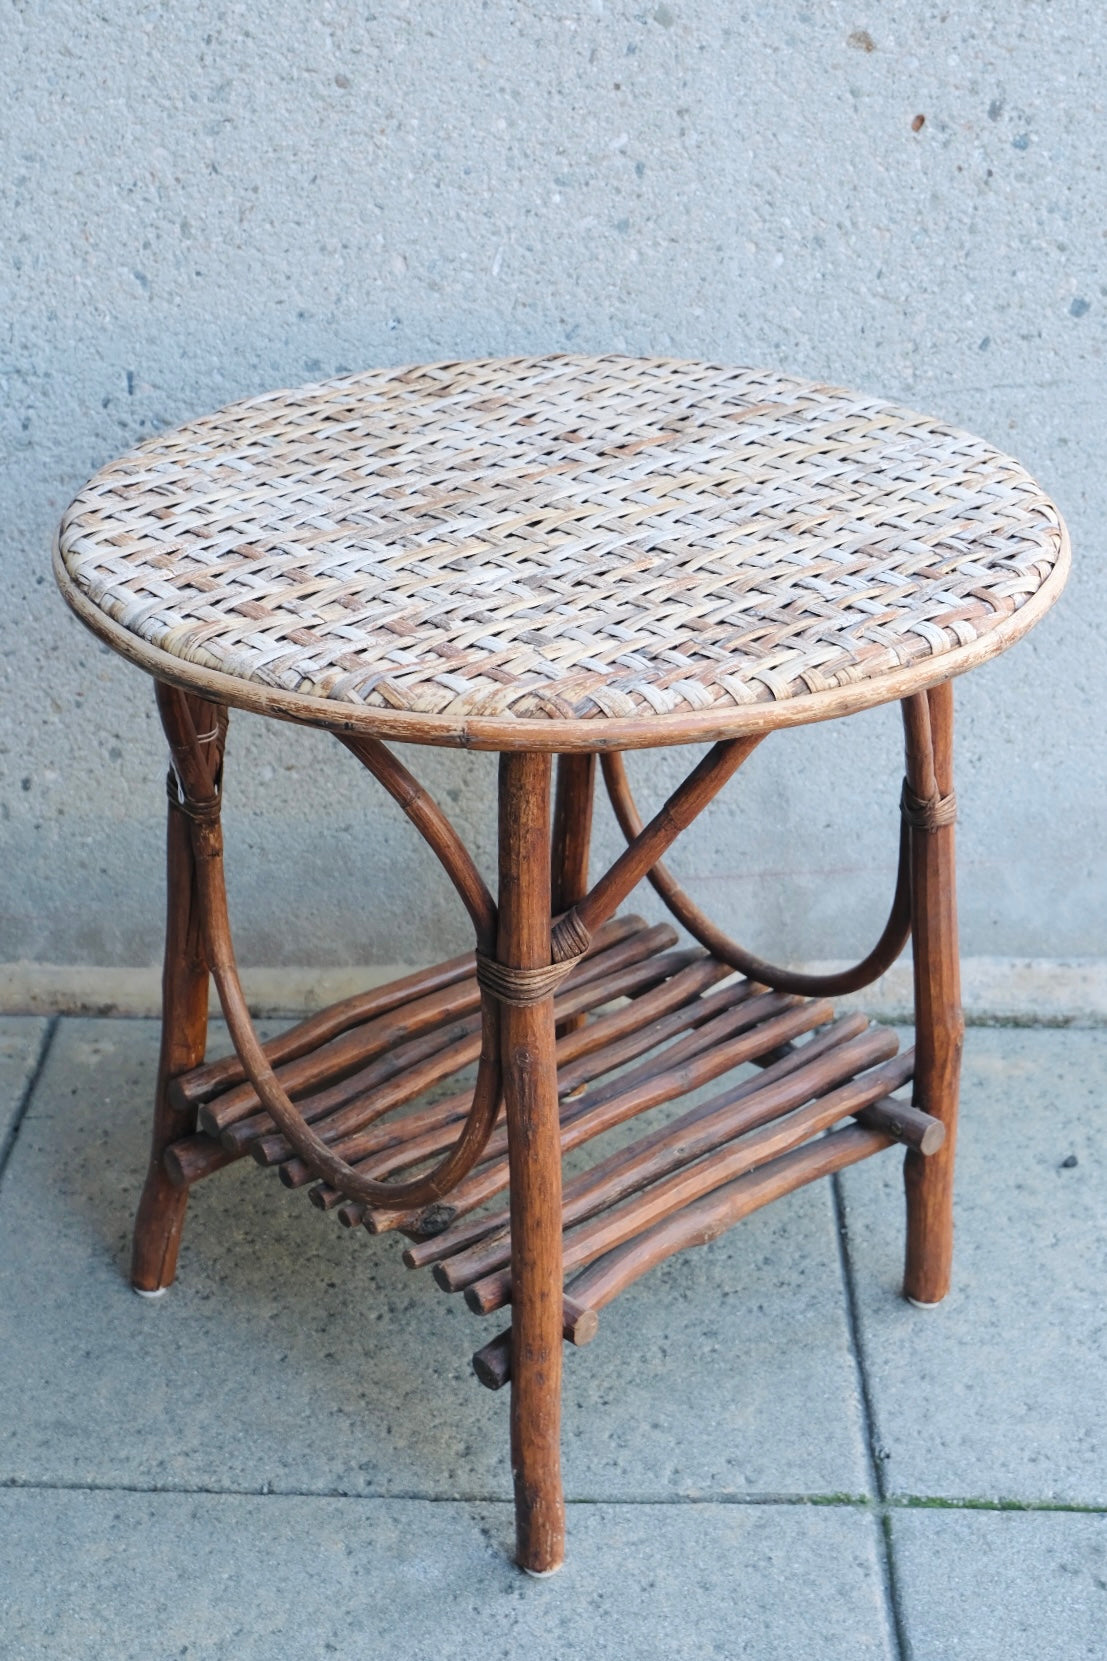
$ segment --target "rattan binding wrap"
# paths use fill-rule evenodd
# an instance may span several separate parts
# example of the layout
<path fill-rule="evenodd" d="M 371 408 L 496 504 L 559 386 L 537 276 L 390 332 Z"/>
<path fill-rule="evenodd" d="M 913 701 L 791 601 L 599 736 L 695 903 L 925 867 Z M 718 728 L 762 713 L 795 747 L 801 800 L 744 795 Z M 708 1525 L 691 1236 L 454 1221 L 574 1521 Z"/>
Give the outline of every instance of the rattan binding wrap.
<path fill-rule="evenodd" d="M 1037 617 L 1062 586 L 1068 549 L 1059 513 L 1021 466 L 980 440 L 879 400 L 770 373 L 669 360 L 545 357 L 376 371 L 243 402 L 155 438 L 94 476 L 67 512 L 58 541 L 63 586 L 84 617 L 158 673 L 165 653 L 180 680 L 220 695 L 208 672 L 279 695 L 322 700 L 400 737 L 404 723 L 553 723 L 648 724 L 652 742 L 749 725 L 757 706 L 852 690 L 842 707 L 874 702 L 927 682 L 968 664 L 1007 643 L 1020 608 Z"/>

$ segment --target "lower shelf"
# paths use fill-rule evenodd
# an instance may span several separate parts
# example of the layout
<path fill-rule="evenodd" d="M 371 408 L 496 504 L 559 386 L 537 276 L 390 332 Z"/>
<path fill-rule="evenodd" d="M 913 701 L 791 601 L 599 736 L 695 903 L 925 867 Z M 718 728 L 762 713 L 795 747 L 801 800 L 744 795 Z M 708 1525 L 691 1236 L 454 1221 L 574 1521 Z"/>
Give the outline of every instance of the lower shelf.
<path fill-rule="evenodd" d="M 830 1003 L 770 991 L 741 978 L 701 949 L 679 947 L 674 929 L 630 916 L 606 924 L 556 997 L 558 1084 L 563 1155 L 616 1132 L 621 1142 L 564 1182 L 565 1338 L 580 1345 L 595 1336 L 598 1311 L 648 1270 L 678 1251 L 705 1243 L 780 1195 L 901 1141 L 928 1155 L 942 1143 L 939 1121 L 892 1095 L 912 1078 L 913 1052 L 899 1052 L 895 1034 L 857 1014 L 836 1019 Z M 455 1142 L 471 1098 L 456 1076 L 476 1061 L 480 1043 L 479 995 L 471 955 L 433 967 L 335 1006 L 290 1029 L 266 1046 L 267 1057 L 304 1116 L 347 1162 L 382 1180 L 415 1173 L 440 1157 Z M 261 1107 L 235 1055 L 182 1074 L 171 1086 L 177 1104 L 197 1112 L 201 1129 L 166 1150 L 166 1171 L 177 1185 L 188 1185 L 248 1153 L 346 1225 L 406 1234 L 408 1267 L 432 1266 L 437 1283 L 486 1315 L 511 1302 L 507 1137 L 502 1118 L 475 1169 L 442 1202 L 418 1211 L 386 1211 L 353 1204 L 313 1178 Z M 510 1328 L 473 1356 L 478 1378 L 494 1389 L 510 1378 Z M 674 1118 L 671 1105 L 690 1095 L 697 1099 Z M 726 1077 L 724 1088 L 700 1100 L 705 1087 Z"/>

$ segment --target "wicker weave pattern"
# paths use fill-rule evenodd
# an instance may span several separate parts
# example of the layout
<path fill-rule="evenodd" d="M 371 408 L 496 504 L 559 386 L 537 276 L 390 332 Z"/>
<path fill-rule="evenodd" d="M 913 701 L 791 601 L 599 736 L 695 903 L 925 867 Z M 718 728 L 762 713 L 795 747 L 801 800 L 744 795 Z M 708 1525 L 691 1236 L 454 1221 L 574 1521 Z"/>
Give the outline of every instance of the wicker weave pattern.
<path fill-rule="evenodd" d="M 271 687 L 379 709 L 427 714 L 568 718 L 653 717 L 778 700 L 871 679 L 969 643 L 995 628 L 1043 585 L 1059 559 L 1064 534 L 1058 512 L 1022 468 L 981 441 L 882 401 L 769 373 L 666 360 L 549 357 L 378 371 L 246 401 L 158 437 L 98 473 L 72 504 L 61 527 L 60 554 L 75 585 L 121 627 L 182 660 Z"/>

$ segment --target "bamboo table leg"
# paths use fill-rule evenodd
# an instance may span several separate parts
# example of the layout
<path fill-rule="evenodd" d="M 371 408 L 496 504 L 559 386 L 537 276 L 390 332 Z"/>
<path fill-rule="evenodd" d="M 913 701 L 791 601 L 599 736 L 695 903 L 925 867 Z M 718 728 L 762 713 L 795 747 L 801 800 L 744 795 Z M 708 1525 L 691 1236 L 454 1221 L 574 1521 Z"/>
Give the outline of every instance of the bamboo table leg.
<path fill-rule="evenodd" d="M 567 910 L 587 893 L 596 760 L 594 753 L 564 754 L 558 758 L 552 843 L 552 911 L 555 916 Z"/>
<path fill-rule="evenodd" d="M 565 1523 L 560 1471 L 560 1401 L 562 1354 L 561 1165 L 552 995 L 531 1004 L 503 1002 L 501 1018 L 504 1089 L 510 1168 L 512 1323 L 511 1443 L 516 1511 L 516 1556 L 521 1567 L 535 1574 L 551 1573 L 563 1562 Z M 500 757 L 499 857 L 500 875 L 498 960 L 518 969 L 542 968 L 550 963 L 550 759 L 547 755 L 519 753 Z"/>
<path fill-rule="evenodd" d="M 195 1108 L 177 1109 L 169 1099 L 169 1081 L 203 1062 L 207 1031 L 209 976 L 197 890 L 189 821 L 176 796 L 174 775 L 171 771 L 167 834 L 167 912 L 162 984 L 162 1026 L 150 1161 L 135 1223 L 132 1252 L 131 1279 L 134 1289 L 145 1295 L 158 1295 L 174 1281 L 189 1189 L 171 1184 L 162 1161 L 167 1146 L 196 1130 Z M 220 728 L 218 707 L 198 698 L 188 699 L 197 733 L 204 733 L 209 744 L 219 744 Z"/>
<path fill-rule="evenodd" d="M 904 1295 L 917 1305 L 930 1306 L 942 1301 L 950 1287 L 953 1235 L 953 1184 L 960 1070 L 964 1025 L 961 1009 L 955 878 L 955 834 L 953 820 L 953 685 L 948 682 L 910 700 L 904 709 L 908 741 L 908 782 L 916 801 L 908 814 L 911 832 L 912 933 L 915 995 L 916 1052 L 914 1102 L 945 1125 L 945 1142 L 931 1158 L 909 1149 L 904 1168 L 907 1208 L 907 1238 Z"/>
<path fill-rule="evenodd" d="M 557 767 L 552 840 L 551 904 L 554 917 L 567 911 L 587 894 L 596 764 L 595 754 L 585 753 L 559 755 Z M 557 1036 L 576 1030 L 585 1023 L 585 1015 L 569 1017 L 557 1027 Z"/>

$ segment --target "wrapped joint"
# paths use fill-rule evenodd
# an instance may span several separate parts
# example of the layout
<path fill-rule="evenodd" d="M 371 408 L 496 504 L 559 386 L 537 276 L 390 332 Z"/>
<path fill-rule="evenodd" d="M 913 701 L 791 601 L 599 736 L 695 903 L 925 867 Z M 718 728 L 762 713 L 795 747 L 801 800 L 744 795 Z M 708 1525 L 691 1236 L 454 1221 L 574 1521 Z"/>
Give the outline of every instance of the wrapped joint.
<path fill-rule="evenodd" d="M 952 790 L 945 797 L 936 790 L 932 796 L 926 798 L 918 796 L 905 778 L 903 783 L 900 805 L 901 814 L 905 822 L 914 830 L 932 832 L 955 823 L 957 815 L 956 795 Z"/>
<path fill-rule="evenodd" d="M 517 968 L 503 964 L 477 951 L 476 956 L 476 977 L 479 985 L 501 1003 L 523 1006 L 534 1005 L 551 996 L 577 965 L 583 953 L 565 961 L 535 968 Z"/>
<path fill-rule="evenodd" d="M 207 797 L 197 799 L 188 796 L 173 766 L 167 771 L 166 782 L 167 794 L 170 805 L 197 822 L 213 822 L 220 817 L 221 801 L 218 791 Z"/>
<path fill-rule="evenodd" d="M 551 954 L 555 963 L 574 962 L 588 951 L 591 941 L 591 933 L 580 918 L 577 908 L 573 907 L 558 920 L 551 933 Z"/>

